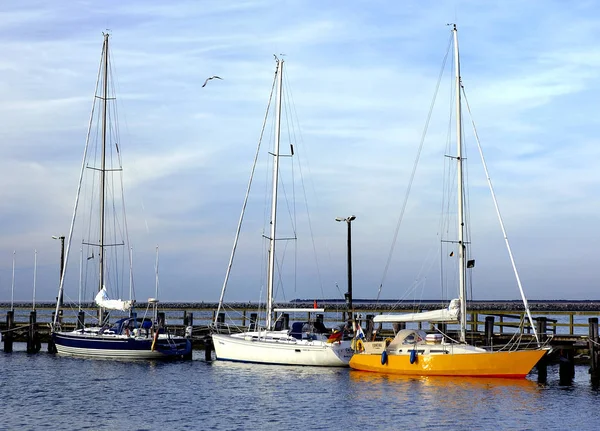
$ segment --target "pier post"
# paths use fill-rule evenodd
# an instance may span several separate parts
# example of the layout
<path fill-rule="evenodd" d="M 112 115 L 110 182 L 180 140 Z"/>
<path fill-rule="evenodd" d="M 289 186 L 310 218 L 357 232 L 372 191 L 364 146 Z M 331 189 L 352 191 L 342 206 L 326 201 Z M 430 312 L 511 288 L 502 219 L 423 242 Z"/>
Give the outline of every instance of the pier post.
<path fill-rule="evenodd" d="M 495 316 L 486 316 L 485 321 L 485 344 L 492 349 L 493 343 L 493 334 Z"/>
<path fill-rule="evenodd" d="M 257 313 L 252 313 L 250 314 L 249 331 L 257 330 Z"/>
<path fill-rule="evenodd" d="M 100 319 L 99 326 L 103 326 L 106 324 L 108 324 L 109 318 L 109 313 L 103 309 L 100 312 Z"/>
<path fill-rule="evenodd" d="M 183 320 L 184 326 L 193 326 L 193 313 L 187 313 L 185 310 L 184 312 L 184 316 Z"/>
<path fill-rule="evenodd" d="M 441 322 L 437 324 L 437 328 L 439 332 L 443 335 L 444 338 L 446 338 L 447 328 L 447 323 L 446 323 Z"/>
<path fill-rule="evenodd" d="M 14 326 L 14 310 L 8 310 L 6 318 L 6 331 L 3 336 L 4 342 L 4 353 L 11 353 L 13 350 L 13 340 L 14 338 L 12 330 Z"/>
<path fill-rule="evenodd" d="M 158 320 L 157 324 L 159 329 L 161 328 L 165 328 L 165 312 L 158 312 L 157 314 Z"/>
<path fill-rule="evenodd" d="M 321 326 L 325 326 L 323 325 L 324 319 L 324 315 L 322 314 L 317 314 L 316 317 L 315 321 L 318 325 L 320 322 Z"/>
<path fill-rule="evenodd" d="M 571 385 L 574 377 L 575 371 L 574 360 L 574 356 L 573 349 L 561 349 L 559 359 L 559 385 Z"/>
<path fill-rule="evenodd" d="M 78 330 L 83 330 L 85 326 L 85 313 L 83 310 L 78 312 L 76 328 Z M 137 313 L 131 313 L 135 315 Z"/>
<path fill-rule="evenodd" d="M 29 325 L 27 336 L 27 353 L 31 354 L 39 352 L 41 348 L 41 344 L 37 332 L 36 311 L 34 310 L 30 312 Z"/>
<path fill-rule="evenodd" d="M 543 343 L 547 340 L 547 317 L 542 316 L 535 319 L 535 330 L 538 335 L 540 342 Z M 548 360 L 547 355 L 544 355 L 538 362 L 536 365 L 536 369 L 538 374 L 538 383 L 542 384 L 546 384 L 547 380 L 547 370 Z M 561 359 L 562 362 L 562 356 Z M 574 368 L 573 371 L 574 374 Z"/>
<path fill-rule="evenodd" d="M 547 317 L 537 317 L 536 320 L 536 331 L 538 335 L 541 342 L 545 342 L 547 337 Z"/>
<path fill-rule="evenodd" d="M 59 310 L 59 313 L 57 321 L 59 327 L 62 322 L 63 311 L 61 310 Z M 51 317 L 51 322 L 54 322 L 55 317 L 56 313 L 57 312 L 53 311 Z"/>
<path fill-rule="evenodd" d="M 366 327 L 366 340 L 368 341 L 372 341 L 373 337 L 374 321 L 373 322 L 374 316 L 375 315 L 369 314 L 367 315 L 366 316 L 366 323 L 365 321 Z"/>
<path fill-rule="evenodd" d="M 401 330 L 406 329 L 406 323 L 404 322 L 400 322 L 396 323 L 393 323 L 392 325 L 394 333 L 395 334 L 396 334 Z"/>
<path fill-rule="evenodd" d="M 47 345 L 47 349 L 48 353 L 52 354 L 56 354 L 57 350 L 54 342 L 52 338 L 52 329 L 51 331 L 50 338 Z M 55 316 L 56 314 L 53 310 L 51 317 L 51 322 L 54 322 Z M 56 322 L 59 324 L 60 326 L 60 322 Z M 56 328 L 51 328 L 54 329 L 58 329 Z"/>
<path fill-rule="evenodd" d="M 599 339 L 598 322 L 598 318 L 596 317 L 594 318 L 589 318 L 589 340 L 590 368 L 589 372 L 591 377 L 592 384 L 597 386 L 600 382 L 599 357 L 600 351 L 598 343 Z"/>
<path fill-rule="evenodd" d="M 212 337 L 208 336 L 206 336 L 204 341 L 204 345 L 205 359 L 206 362 L 212 361 L 212 351 L 214 347 L 212 343 Z"/>

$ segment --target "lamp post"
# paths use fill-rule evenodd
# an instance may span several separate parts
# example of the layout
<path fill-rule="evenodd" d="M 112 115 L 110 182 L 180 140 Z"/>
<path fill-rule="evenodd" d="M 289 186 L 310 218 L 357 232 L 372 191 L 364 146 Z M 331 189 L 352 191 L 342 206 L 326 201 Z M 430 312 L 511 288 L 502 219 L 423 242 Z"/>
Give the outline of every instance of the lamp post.
<path fill-rule="evenodd" d="M 347 236 L 347 261 L 348 283 L 348 292 L 344 295 L 348 309 L 352 314 L 352 319 L 353 321 L 352 286 L 352 270 L 351 247 L 351 222 L 357 218 L 353 215 L 347 218 L 337 217 L 335 220 L 339 222 L 346 222 L 348 227 Z"/>
<path fill-rule="evenodd" d="M 52 239 L 60 239 L 61 243 L 61 253 L 60 262 L 59 281 L 59 287 L 63 277 L 64 265 L 64 246 L 65 236 L 52 236 Z M 59 303 L 60 307 L 64 306 L 63 305 L 63 293 L 62 290 L 60 294 Z"/>

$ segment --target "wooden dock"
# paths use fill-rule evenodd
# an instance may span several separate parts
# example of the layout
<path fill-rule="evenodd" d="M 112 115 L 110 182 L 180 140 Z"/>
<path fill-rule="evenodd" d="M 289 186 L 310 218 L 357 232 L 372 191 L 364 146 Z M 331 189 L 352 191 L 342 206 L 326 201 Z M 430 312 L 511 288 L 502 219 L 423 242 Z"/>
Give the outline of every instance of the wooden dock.
<path fill-rule="evenodd" d="M 600 301 L 530 301 L 530 308 L 538 334 L 552 350 L 545 359 L 547 363 L 557 362 L 566 368 L 565 375 L 569 374 L 575 363 L 589 363 L 592 377 L 599 376 L 600 354 L 598 328 L 598 318 L 600 314 Z M 525 343 L 534 341 L 533 331 L 520 301 L 483 301 L 469 303 L 467 321 L 469 330 L 467 336 L 468 342 L 481 346 L 502 346 L 517 334 Z M 50 303 L 37 304 L 34 312 L 30 303 L 18 303 L 12 304 L 0 303 L 0 312 L 7 317 L 5 321 L 0 320 L 0 328 L 5 352 L 12 351 L 12 342 L 28 342 L 28 353 L 35 353 L 50 339 L 50 327 L 55 305 Z M 192 326 L 192 344 L 195 349 L 206 349 L 209 354 L 211 347 L 210 328 L 216 317 L 217 303 L 163 303 L 160 310 L 166 314 L 166 325 L 171 332 L 183 335 L 187 326 Z M 381 336 L 393 336 L 393 328 L 373 325 L 372 319 L 375 315 L 392 312 L 419 312 L 440 308 L 440 301 L 425 301 L 417 307 L 411 304 L 377 303 L 366 301 L 355 301 L 355 312 L 368 338 L 374 331 Z M 259 306 L 254 303 L 229 303 L 224 307 L 234 326 L 247 327 L 257 319 Z M 322 317 L 325 326 L 333 327 L 347 321 L 350 316 L 344 302 L 321 302 L 318 307 L 326 310 Z M 68 330 L 75 327 L 77 311 L 64 310 L 61 317 L 62 328 Z M 94 316 L 97 309 L 92 303 L 82 305 L 82 312 Z M 286 303 L 286 308 L 304 308 L 313 301 Z M 455 334 L 451 326 L 443 331 L 451 337 Z M 137 311 L 145 309 L 147 304 L 137 303 Z M 300 313 L 295 319 L 308 318 L 308 313 Z M 427 330 L 434 329 L 431 325 L 424 326 L 419 328 Z M 223 322 L 225 317 L 223 312 L 217 320 Z"/>

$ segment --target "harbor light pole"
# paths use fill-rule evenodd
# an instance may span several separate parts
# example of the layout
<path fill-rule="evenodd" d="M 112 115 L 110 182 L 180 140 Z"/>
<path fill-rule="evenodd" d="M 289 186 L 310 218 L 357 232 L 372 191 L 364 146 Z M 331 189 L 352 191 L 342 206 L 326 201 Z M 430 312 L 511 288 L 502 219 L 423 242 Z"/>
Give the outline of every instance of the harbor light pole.
<path fill-rule="evenodd" d="M 61 252 L 60 261 L 59 282 L 59 287 L 63 277 L 64 265 L 64 250 L 65 252 L 64 246 L 65 236 L 52 236 L 52 239 L 60 239 L 61 243 Z M 62 290 L 60 294 L 59 303 L 60 307 L 64 306 L 63 305 L 63 293 Z"/>
<path fill-rule="evenodd" d="M 344 295 L 348 309 L 352 314 L 352 321 L 353 319 L 353 309 L 352 298 L 353 300 L 352 291 L 352 269 L 351 246 L 351 222 L 355 220 L 357 216 L 353 215 L 347 218 L 337 217 L 335 220 L 339 222 L 347 222 L 347 263 L 348 285 L 348 292 Z"/>

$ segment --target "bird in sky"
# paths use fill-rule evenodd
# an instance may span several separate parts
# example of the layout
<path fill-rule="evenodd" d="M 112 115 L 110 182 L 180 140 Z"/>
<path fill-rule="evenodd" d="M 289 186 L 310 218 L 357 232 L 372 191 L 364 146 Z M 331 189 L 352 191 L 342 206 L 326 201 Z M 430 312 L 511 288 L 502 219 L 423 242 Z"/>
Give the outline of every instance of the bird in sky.
<path fill-rule="evenodd" d="M 224 78 L 222 78 L 218 76 L 215 75 L 207 78 L 202 86 L 203 87 L 205 87 L 209 80 L 216 79 L 214 78 L 222 80 Z"/>

